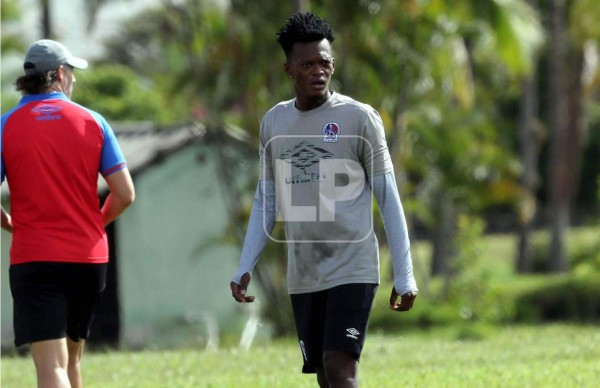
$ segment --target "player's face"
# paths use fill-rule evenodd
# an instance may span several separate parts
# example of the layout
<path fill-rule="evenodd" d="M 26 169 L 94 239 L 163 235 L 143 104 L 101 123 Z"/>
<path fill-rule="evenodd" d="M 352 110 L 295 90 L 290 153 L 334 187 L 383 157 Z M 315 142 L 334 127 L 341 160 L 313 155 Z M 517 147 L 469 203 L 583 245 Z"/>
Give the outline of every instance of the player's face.
<path fill-rule="evenodd" d="M 335 65 L 331 50 L 331 46 L 327 38 L 319 41 L 304 43 L 299 42 L 295 43 L 292 50 L 288 55 L 287 61 L 284 67 L 286 71 L 293 81 L 299 109 L 304 110 L 316 108 L 325 102 L 329 96 L 329 86 Z"/>
<path fill-rule="evenodd" d="M 70 99 L 72 94 L 73 89 L 73 85 L 76 81 L 75 77 L 73 73 L 73 68 L 69 65 L 61 65 L 62 70 L 61 87 L 64 94 Z"/>

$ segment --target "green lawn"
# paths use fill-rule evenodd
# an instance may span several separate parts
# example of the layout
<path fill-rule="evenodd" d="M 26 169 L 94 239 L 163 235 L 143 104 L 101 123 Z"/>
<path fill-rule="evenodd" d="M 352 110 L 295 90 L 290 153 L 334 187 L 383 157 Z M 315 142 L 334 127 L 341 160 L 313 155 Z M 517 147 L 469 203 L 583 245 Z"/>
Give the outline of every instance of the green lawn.
<path fill-rule="evenodd" d="M 406 336 L 371 335 L 364 350 L 360 376 L 361 387 L 548 387 L 597 387 L 600 381 L 600 328 L 591 326 L 549 325 L 532 327 L 505 327 L 491 333 L 486 339 L 478 341 L 457 341 L 450 330 L 434 330 L 429 333 L 412 333 Z M 198 351 L 194 350 L 90 353 L 84 359 L 84 377 L 86 387 L 118 388 L 133 387 L 137 388 L 148 387 L 166 388 L 179 387 L 316 387 L 315 376 L 300 374 L 300 353 L 294 340 L 258 344 L 247 352 L 231 348 L 214 351 Z M 3 357 L 1 368 L 1 387 L 6 388 L 35 387 L 34 370 L 30 358 Z"/>

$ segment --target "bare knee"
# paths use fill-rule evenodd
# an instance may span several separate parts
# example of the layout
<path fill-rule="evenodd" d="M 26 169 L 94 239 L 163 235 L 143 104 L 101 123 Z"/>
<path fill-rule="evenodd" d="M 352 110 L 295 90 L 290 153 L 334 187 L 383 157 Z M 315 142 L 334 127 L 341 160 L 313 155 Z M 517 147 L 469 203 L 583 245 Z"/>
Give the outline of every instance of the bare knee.
<path fill-rule="evenodd" d="M 69 387 L 69 383 L 66 369 L 67 367 L 67 353 L 64 339 L 50 340 L 31 343 L 32 356 L 36 369 L 37 378 L 39 387 Z"/>
<path fill-rule="evenodd" d="M 358 387 L 358 379 L 357 374 L 358 366 L 358 362 L 352 354 L 344 352 L 334 351 L 328 351 L 323 353 L 323 365 L 324 375 L 330 388 L 349 388 Z"/>
<path fill-rule="evenodd" d="M 67 342 L 68 358 L 68 366 L 71 367 L 80 365 L 83 351 L 85 342 L 84 340 L 74 341 L 67 337 L 66 344 Z"/>

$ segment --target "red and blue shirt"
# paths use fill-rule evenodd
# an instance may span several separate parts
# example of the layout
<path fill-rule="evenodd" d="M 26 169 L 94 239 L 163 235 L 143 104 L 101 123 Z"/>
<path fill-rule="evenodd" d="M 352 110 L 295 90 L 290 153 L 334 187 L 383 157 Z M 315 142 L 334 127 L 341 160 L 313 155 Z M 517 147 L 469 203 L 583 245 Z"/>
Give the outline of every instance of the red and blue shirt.
<path fill-rule="evenodd" d="M 107 176 L 126 167 L 126 163 L 113 131 L 105 119 L 97 113 L 71 101 L 62 93 L 24 96 L 16 107 L 1 117 L 1 182 L 6 178 L 10 189 L 10 211 L 13 223 L 13 237 L 11 249 L 11 264 L 38 261 L 93 263 L 103 263 L 108 261 L 108 246 L 98 196 L 98 173 Z"/>

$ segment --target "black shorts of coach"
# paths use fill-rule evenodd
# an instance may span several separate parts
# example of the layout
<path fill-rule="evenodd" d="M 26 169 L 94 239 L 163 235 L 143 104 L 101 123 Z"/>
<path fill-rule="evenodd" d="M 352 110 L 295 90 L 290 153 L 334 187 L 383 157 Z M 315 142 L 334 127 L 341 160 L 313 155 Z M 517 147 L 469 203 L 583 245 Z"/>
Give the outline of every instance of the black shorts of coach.
<path fill-rule="evenodd" d="M 88 339 L 94 313 L 99 303 L 106 284 L 107 264 L 66 263 L 62 262 L 30 262 L 10 266 L 9 271 L 10 288 L 13 299 L 13 310 L 15 341 L 16 346 L 34 342 L 64 338 L 68 336 L 71 340 Z"/>
<path fill-rule="evenodd" d="M 349 353 L 359 360 L 363 348 L 367 330 L 369 316 L 378 284 L 345 284 L 325 290 L 312 293 L 290 294 L 299 342 L 304 362 L 302 373 L 316 373 L 315 367 L 322 367 L 323 351 L 340 351 Z"/>

